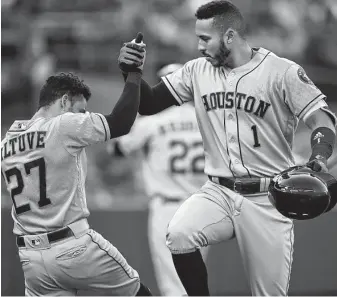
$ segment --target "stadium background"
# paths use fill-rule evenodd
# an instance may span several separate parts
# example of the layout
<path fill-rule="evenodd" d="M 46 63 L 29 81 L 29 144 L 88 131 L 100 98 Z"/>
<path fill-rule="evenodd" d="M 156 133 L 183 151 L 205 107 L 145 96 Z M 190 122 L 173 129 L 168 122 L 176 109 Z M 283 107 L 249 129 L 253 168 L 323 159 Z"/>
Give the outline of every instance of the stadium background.
<path fill-rule="evenodd" d="M 72 71 L 81 76 L 91 88 L 93 95 L 89 103 L 90 110 L 105 113 L 110 112 L 123 87 L 123 81 L 117 66 L 119 50 L 123 42 L 133 39 L 137 31 L 142 31 L 147 48 L 147 56 L 144 76 L 151 84 L 156 82 L 155 70 L 161 65 L 172 62 L 183 63 L 198 56 L 194 31 L 194 10 L 206 0 L 20 0 L 1 0 L 1 130 L 2 136 L 15 119 L 30 118 L 36 110 L 39 89 L 47 76 L 55 72 Z M 252 45 L 265 47 L 302 65 L 315 83 L 328 97 L 328 101 L 332 109 L 337 113 L 337 35 L 335 31 L 337 23 L 337 0 L 232 0 L 242 11 L 249 24 L 248 39 Z M 147 205 L 148 199 L 144 193 L 139 172 L 140 157 L 137 153 L 127 160 L 113 159 L 105 152 L 107 147 L 103 144 L 88 148 L 87 200 L 91 213 L 89 221 L 94 228 L 112 242 L 125 256 L 131 265 L 139 271 L 142 279 L 152 290 L 154 294 L 158 294 L 147 243 Z M 294 264 L 290 289 L 290 295 L 337 295 L 337 239 L 336 232 L 337 212 L 331 212 L 312 221 L 296 222 Z M 208 263 L 212 295 L 250 295 L 235 241 L 212 247 Z M 15 245 L 10 214 L 11 201 L 2 182 L 1 191 L 1 244 L 2 248 L 1 269 L 1 295 L 23 295 L 24 283 Z M 294 150 L 296 154 L 309 155 L 308 129 L 300 125 L 295 141 Z"/>

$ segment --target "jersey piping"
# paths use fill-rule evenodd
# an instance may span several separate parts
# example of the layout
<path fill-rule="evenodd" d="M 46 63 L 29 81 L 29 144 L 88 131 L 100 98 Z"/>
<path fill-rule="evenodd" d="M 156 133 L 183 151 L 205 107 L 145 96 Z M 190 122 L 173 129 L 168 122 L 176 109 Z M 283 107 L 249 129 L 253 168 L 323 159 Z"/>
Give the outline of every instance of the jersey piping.
<path fill-rule="evenodd" d="M 170 81 L 165 77 L 162 77 L 162 79 L 166 79 L 165 80 L 168 84 L 165 85 L 168 86 L 172 94 L 172 90 L 176 96 L 175 97 L 175 98 L 180 100 L 180 104 L 183 104 L 184 102 L 179 95 L 172 85 Z"/>
<path fill-rule="evenodd" d="M 322 93 L 320 94 L 310 101 L 302 110 L 297 116 L 299 119 L 301 115 L 315 100 L 317 100 L 317 101 L 321 99 L 320 97 L 322 96 L 325 97 L 325 95 L 323 95 Z"/>
<path fill-rule="evenodd" d="M 259 67 L 265 60 L 270 53 L 270 51 L 269 51 L 260 63 L 254 68 L 253 69 L 242 76 L 240 77 L 236 84 L 235 93 L 235 107 L 237 126 L 237 131 L 239 147 L 241 161 L 243 166 L 246 170 L 250 178 L 251 176 L 249 169 L 244 165 L 241 148 L 239 130 L 239 125 L 237 109 L 237 101 L 236 103 L 237 97 L 236 99 L 237 90 L 240 80 L 244 77 L 251 73 Z"/>

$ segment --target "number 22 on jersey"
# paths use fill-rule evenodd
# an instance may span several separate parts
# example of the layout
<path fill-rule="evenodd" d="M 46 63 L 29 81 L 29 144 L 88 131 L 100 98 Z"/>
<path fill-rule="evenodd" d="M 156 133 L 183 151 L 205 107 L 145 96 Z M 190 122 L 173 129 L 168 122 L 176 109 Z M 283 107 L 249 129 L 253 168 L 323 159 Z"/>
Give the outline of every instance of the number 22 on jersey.
<path fill-rule="evenodd" d="M 170 149 L 174 152 L 169 159 L 170 170 L 172 174 L 184 174 L 188 173 L 199 174 L 204 174 L 204 161 L 203 146 L 202 141 L 196 141 L 189 143 L 183 140 L 179 140 L 175 139 L 170 141 L 169 144 Z"/>

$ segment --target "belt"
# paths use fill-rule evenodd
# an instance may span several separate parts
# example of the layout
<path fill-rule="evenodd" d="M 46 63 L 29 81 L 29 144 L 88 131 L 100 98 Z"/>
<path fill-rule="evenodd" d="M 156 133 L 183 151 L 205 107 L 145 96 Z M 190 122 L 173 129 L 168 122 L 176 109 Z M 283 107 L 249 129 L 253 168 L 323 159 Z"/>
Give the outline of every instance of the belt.
<path fill-rule="evenodd" d="M 50 243 L 64 239 L 75 235 L 69 227 L 66 227 L 59 230 L 50 232 L 46 234 L 49 241 L 49 243 Z M 26 245 L 25 246 L 24 236 L 17 236 L 17 246 L 20 247 L 25 247 Z"/>
<path fill-rule="evenodd" d="M 238 193 L 243 194 L 251 194 L 265 192 L 269 189 L 268 188 L 271 178 L 239 178 L 233 179 L 222 177 L 216 177 L 208 175 L 209 180 L 216 183 L 228 188 Z"/>

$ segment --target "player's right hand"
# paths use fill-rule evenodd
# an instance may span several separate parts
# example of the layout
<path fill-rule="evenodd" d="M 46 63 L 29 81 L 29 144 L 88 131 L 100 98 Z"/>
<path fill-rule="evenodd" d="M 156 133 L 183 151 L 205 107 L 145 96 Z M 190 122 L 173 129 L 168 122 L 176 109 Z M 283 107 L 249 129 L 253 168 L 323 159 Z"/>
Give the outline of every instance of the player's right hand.
<path fill-rule="evenodd" d="M 309 160 L 309 162 L 307 162 L 306 166 L 310 168 L 314 171 L 319 172 L 328 172 L 327 164 L 327 160 L 325 157 L 321 156 L 317 156 L 314 158 Z"/>
<path fill-rule="evenodd" d="M 118 60 L 118 64 L 121 71 L 125 73 L 134 72 L 138 72 L 142 73 L 146 55 L 145 45 L 142 40 L 142 34 L 138 33 L 136 38 L 130 42 L 124 43 L 123 47 L 121 48 L 120 53 Z"/>

